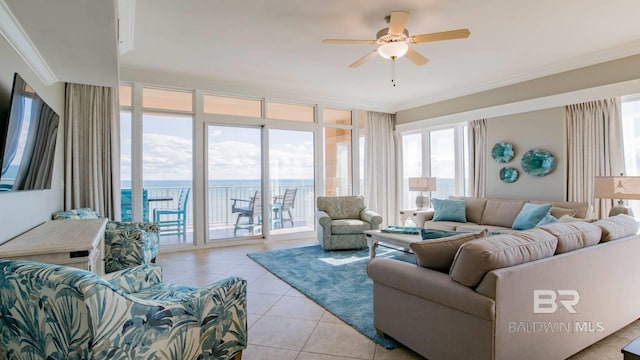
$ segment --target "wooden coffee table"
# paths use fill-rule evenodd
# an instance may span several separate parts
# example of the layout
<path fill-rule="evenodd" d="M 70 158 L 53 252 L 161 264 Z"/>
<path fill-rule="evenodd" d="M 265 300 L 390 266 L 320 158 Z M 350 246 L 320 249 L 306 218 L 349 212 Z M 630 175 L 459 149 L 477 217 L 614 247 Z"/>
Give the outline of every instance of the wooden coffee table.
<path fill-rule="evenodd" d="M 370 260 L 376 257 L 376 249 L 379 243 L 391 246 L 402 248 L 404 251 L 411 252 L 410 248 L 410 244 L 422 240 L 419 234 L 402 234 L 381 232 L 381 230 L 369 230 L 364 232 L 367 238 L 367 243 L 369 250 Z"/>

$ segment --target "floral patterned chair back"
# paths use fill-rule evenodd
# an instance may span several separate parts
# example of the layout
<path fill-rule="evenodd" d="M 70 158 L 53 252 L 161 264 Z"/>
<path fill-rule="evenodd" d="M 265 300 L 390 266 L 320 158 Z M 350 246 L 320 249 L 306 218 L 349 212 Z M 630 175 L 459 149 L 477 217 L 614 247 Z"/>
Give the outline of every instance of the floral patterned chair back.
<path fill-rule="evenodd" d="M 52 219 L 55 220 L 82 219 L 93 218 L 101 218 L 101 216 L 94 210 L 90 208 L 79 208 L 70 210 L 53 212 Z"/>
<path fill-rule="evenodd" d="M 155 258 L 159 253 L 159 233 L 158 224 L 151 222 L 121 222 L 110 220 L 106 225 L 105 234 L 105 272 L 108 273 L 124 269 L 131 267 L 155 262 Z M 102 217 L 96 211 L 90 208 L 79 208 L 70 210 L 53 212 L 52 217 L 53 220 L 62 220 L 96 218 Z"/>
<path fill-rule="evenodd" d="M 231 277 L 202 288 L 197 288 L 161 282 L 161 268 L 153 264 L 138 266 L 109 274 L 103 278 L 86 271 L 69 267 L 17 260 L 0 260 L 0 313 L 2 317 L 0 328 L 0 359 L 30 358 L 37 359 L 239 359 L 247 344 L 246 301 L 246 280 Z"/>

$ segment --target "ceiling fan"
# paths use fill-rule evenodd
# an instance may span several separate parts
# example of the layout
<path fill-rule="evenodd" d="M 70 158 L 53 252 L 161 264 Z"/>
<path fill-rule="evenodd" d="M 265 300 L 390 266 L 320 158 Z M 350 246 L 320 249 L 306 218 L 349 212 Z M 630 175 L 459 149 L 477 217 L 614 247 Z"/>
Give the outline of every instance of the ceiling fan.
<path fill-rule="evenodd" d="M 462 29 L 440 32 L 411 36 L 405 26 L 410 13 L 403 11 L 393 11 L 390 15 L 385 17 L 385 19 L 389 26 L 379 31 L 376 36 L 376 40 L 325 39 L 321 42 L 328 44 L 375 44 L 379 45 L 379 47 L 348 66 L 352 68 L 358 67 L 377 54 L 385 58 L 393 60 L 405 56 L 416 65 L 425 65 L 429 60 L 409 46 L 410 44 L 466 38 L 470 35 L 469 29 Z"/>

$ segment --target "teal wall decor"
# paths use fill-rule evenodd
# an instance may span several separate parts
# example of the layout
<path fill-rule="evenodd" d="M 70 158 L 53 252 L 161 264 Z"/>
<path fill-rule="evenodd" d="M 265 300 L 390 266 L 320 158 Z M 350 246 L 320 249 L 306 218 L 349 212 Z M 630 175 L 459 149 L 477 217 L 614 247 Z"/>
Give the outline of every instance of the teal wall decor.
<path fill-rule="evenodd" d="M 522 168 L 528 175 L 540 177 L 545 176 L 553 171 L 556 166 L 556 160 L 553 154 L 546 150 L 538 149 L 531 149 L 522 156 L 521 163 Z"/>
<path fill-rule="evenodd" d="M 501 180 L 506 183 L 511 183 L 516 182 L 519 176 L 519 172 L 516 168 L 510 167 L 504 167 L 500 170 L 499 175 Z"/>
<path fill-rule="evenodd" d="M 507 142 L 500 142 L 495 144 L 491 152 L 491 155 L 494 160 L 500 163 L 507 163 L 513 159 L 515 155 L 514 149 L 512 144 Z"/>

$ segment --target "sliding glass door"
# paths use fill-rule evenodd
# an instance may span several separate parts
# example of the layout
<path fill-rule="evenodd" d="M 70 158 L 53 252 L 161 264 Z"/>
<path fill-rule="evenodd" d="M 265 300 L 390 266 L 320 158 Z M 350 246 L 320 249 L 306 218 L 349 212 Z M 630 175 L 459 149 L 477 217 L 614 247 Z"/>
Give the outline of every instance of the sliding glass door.
<path fill-rule="evenodd" d="M 277 235 L 295 233 L 314 230 L 314 132 L 308 131 L 269 129 L 269 171 L 272 200 L 270 205 L 272 209 L 271 216 L 271 234 Z"/>
<path fill-rule="evenodd" d="M 207 129 L 207 212 L 208 240 L 261 237 L 263 224 L 262 213 L 263 196 L 262 191 L 262 127 L 244 127 L 209 125 Z"/>
<path fill-rule="evenodd" d="M 158 223 L 160 230 L 160 245 L 172 245 L 193 244 L 193 223 L 192 162 L 192 149 L 193 117 L 190 115 L 144 112 L 142 116 L 142 177 L 143 181 L 142 196 L 142 207 L 143 221 L 152 221 Z"/>

